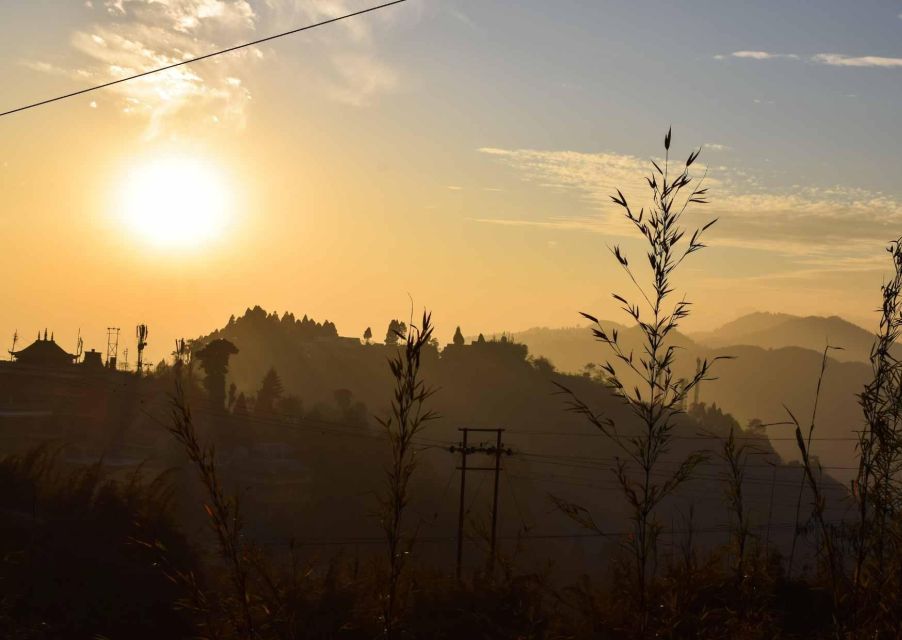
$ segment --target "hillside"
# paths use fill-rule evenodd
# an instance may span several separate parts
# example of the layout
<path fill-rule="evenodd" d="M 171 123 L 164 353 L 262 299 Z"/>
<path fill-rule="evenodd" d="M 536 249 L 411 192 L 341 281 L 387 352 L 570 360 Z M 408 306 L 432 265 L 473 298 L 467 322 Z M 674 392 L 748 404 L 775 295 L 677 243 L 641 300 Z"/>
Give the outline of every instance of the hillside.
<path fill-rule="evenodd" d="M 823 341 L 817 349 L 812 348 L 818 339 L 803 335 L 805 328 L 820 327 L 831 335 L 831 344 L 838 344 L 844 335 L 846 344 L 856 344 L 857 348 L 830 352 L 820 400 L 815 435 L 820 440 L 814 451 L 834 476 L 846 482 L 855 471 L 850 468 L 854 453 L 854 431 L 860 427 L 861 417 L 857 396 L 870 375 L 870 365 L 861 359 L 869 351 L 871 337 L 863 329 L 837 318 L 800 318 L 779 314 L 755 314 L 740 319 L 726 328 L 727 335 L 740 335 L 748 329 L 752 335 L 763 336 L 769 331 L 807 343 L 809 347 L 792 345 L 774 346 L 751 345 L 741 341 L 733 345 L 713 348 L 680 336 L 677 343 L 683 348 L 677 360 L 677 375 L 687 377 L 693 373 L 696 359 L 732 355 L 734 359 L 719 362 L 714 370 L 715 380 L 703 383 L 699 390 L 699 402 L 715 404 L 744 424 L 755 419 L 768 423 L 785 421 L 788 417 L 784 405 L 789 408 L 805 423 L 809 422 L 814 403 L 814 395 L 822 358 Z M 532 329 L 512 336 L 527 345 L 531 354 L 547 358 L 559 369 L 566 372 L 580 372 L 587 362 L 603 362 L 609 355 L 605 346 L 594 340 L 588 327 L 561 329 Z M 775 426 L 768 429 L 773 438 L 774 448 L 787 460 L 798 460 L 798 452 L 788 426 Z M 626 348 L 640 349 L 637 328 L 621 328 L 622 341 Z M 617 327 L 616 323 L 603 322 L 604 326 Z M 858 358 L 850 358 L 848 354 L 857 352 Z M 793 332 L 780 330 L 787 325 Z"/>
<path fill-rule="evenodd" d="M 511 334 L 512 339 L 527 346 L 530 353 L 537 357 L 541 356 L 550 360 L 558 370 L 569 373 L 581 373 L 587 364 L 592 363 L 597 364 L 604 361 L 608 356 L 605 345 L 601 344 L 594 339 L 588 326 L 555 329 L 546 327 L 534 328 Z M 637 326 L 628 327 L 615 322 L 603 321 L 603 326 L 607 329 L 619 331 L 620 343 L 625 351 L 639 351 L 642 345 L 642 335 Z M 673 341 L 674 345 L 684 349 L 691 350 L 695 348 L 694 342 L 684 334 L 675 331 Z"/>
<path fill-rule="evenodd" d="M 582 372 L 588 362 L 603 362 L 608 356 L 606 346 L 595 341 L 586 326 L 561 329 L 537 328 L 511 335 L 511 342 L 488 341 L 485 345 L 451 346 L 430 353 L 425 366 L 433 383 L 442 389 L 435 402 L 444 419 L 437 427 L 443 437 L 453 438 L 459 425 L 503 426 L 548 431 L 550 426 L 564 430 L 585 429 L 584 423 L 562 412 L 562 400 L 553 396 L 552 378 L 569 380 L 584 390 L 596 386 Z M 385 413 L 391 382 L 384 362 L 394 349 L 383 344 L 363 345 L 358 339 L 340 338 L 333 324 L 270 314 L 257 307 L 198 341 L 202 343 L 217 338 L 227 338 L 240 349 L 230 365 L 230 378 L 241 392 L 252 398 L 270 365 L 280 374 L 287 393 L 295 394 L 306 411 L 330 412 L 338 390 L 365 407 L 357 410 L 371 416 Z M 744 425 L 756 419 L 768 424 L 787 420 L 786 406 L 804 422 L 809 422 L 823 353 L 796 345 L 772 348 L 744 344 L 709 349 L 677 333 L 678 354 L 676 375 L 689 378 L 694 372 L 697 358 L 733 357 L 716 364 L 713 380 L 700 384 L 698 401 L 724 409 Z M 870 375 L 869 363 L 841 359 L 845 351 L 831 351 L 820 398 L 816 434 L 821 440 L 815 451 L 836 477 L 847 481 L 854 450 L 852 439 L 861 419 L 857 396 Z M 803 319 L 775 314 L 759 314 L 736 321 L 731 330 L 756 329 L 761 333 Z M 788 426 L 769 427 L 775 450 L 786 460 L 798 460 L 798 452 Z M 625 350 L 641 350 L 639 330 L 605 322 L 605 326 L 619 329 Z M 539 357 L 547 358 L 562 375 L 543 370 L 529 361 Z M 594 390 L 603 399 L 601 407 L 611 411 L 617 405 L 604 390 Z M 840 327 L 850 323 L 825 317 L 823 326 Z M 558 444 L 541 441 L 541 446 L 554 448 Z"/>
<path fill-rule="evenodd" d="M 549 531 L 574 531 L 572 523 L 549 505 L 550 494 L 592 507 L 613 529 L 626 524 L 624 506 L 609 471 L 616 448 L 580 417 L 568 411 L 555 383 L 569 387 L 596 410 L 614 418 L 625 434 L 636 428 L 629 412 L 608 390 L 589 376 L 560 374 L 533 359 L 525 346 L 507 339 L 434 348 L 424 355 L 423 377 L 438 390 L 431 405 L 442 417 L 428 427 L 427 438 L 437 446 L 425 459 L 430 479 L 422 491 L 433 491 L 454 481 L 457 458 L 447 454 L 447 446 L 458 440 L 458 427 L 505 427 L 505 444 L 515 452 L 504 464 L 512 493 L 504 509 L 517 509 L 516 519 L 510 510 L 503 526 L 506 535 L 515 536 L 518 526 L 542 521 Z M 361 435 L 379 433 L 374 416 L 386 415 L 391 387 L 386 360 L 396 347 L 340 338 L 336 335 L 299 335 L 294 328 L 298 320 L 284 319 L 254 308 L 242 316 L 197 341 L 197 345 L 222 337 L 234 342 L 239 351 L 230 361 L 230 377 L 251 403 L 264 375 L 271 365 L 278 371 L 286 394 L 295 395 L 303 408 L 293 420 L 349 420 L 334 406 L 343 396 L 346 407 L 353 400 L 366 406 L 355 413 Z M 699 481 L 690 482 L 668 505 L 667 512 L 678 519 L 692 503 L 698 507 L 698 526 L 715 529 L 724 525 L 720 492 L 711 493 L 711 481 L 720 482 L 725 471 L 716 453 L 730 426 L 739 427 L 732 417 L 709 404 L 692 408 L 673 431 L 676 438 L 667 455 L 667 465 L 694 450 L 709 449 L 713 456 L 699 471 Z M 355 486 L 378 484 L 382 471 L 380 449 L 371 441 L 330 444 L 325 426 L 321 435 L 308 431 L 294 448 L 307 452 L 301 460 L 324 494 L 352 495 Z M 325 502 L 313 500 L 303 506 L 292 505 L 292 517 L 316 523 L 316 534 L 326 536 L 371 508 L 364 493 L 346 502 L 347 508 L 339 514 Z M 780 459 L 760 432 L 747 432 L 745 437 L 753 438 L 761 460 L 749 472 L 749 492 L 760 522 L 769 507 L 772 471 L 763 461 Z M 765 414 L 780 406 L 780 399 L 751 405 L 743 395 L 741 377 L 750 372 L 735 368 L 724 372 L 723 388 L 705 387 L 703 397 L 721 395 L 747 413 Z M 799 468 L 791 464 L 778 465 L 777 484 L 798 489 Z M 787 522 L 794 517 L 794 502 L 784 499 L 774 503 L 774 521 Z M 453 508 L 434 495 L 423 503 L 442 504 L 438 518 L 443 522 L 453 516 Z M 799 380 L 807 376 L 808 358 L 787 354 L 800 365 L 793 373 Z M 246 426 L 235 426 L 249 437 L 261 428 L 253 417 Z M 762 396 L 771 391 L 766 378 L 753 381 L 751 388 L 760 388 Z M 840 484 L 826 480 L 834 497 L 845 491 Z M 352 464 L 358 477 L 352 483 L 342 470 Z M 570 546 L 560 549 L 563 558 L 574 550 Z M 268 438 L 289 438 L 274 431 Z M 753 359 L 748 359 L 755 369 L 761 365 Z M 801 404 L 802 397 L 787 398 Z M 328 443 L 331 455 L 323 454 Z M 830 413 L 843 413 L 831 406 Z M 544 330 L 529 334 L 540 337 Z"/>
<path fill-rule="evenodd" d="M 836 316 L 824 317 L 815 316 L 801 317 L 784 314 L 753 313 L 726 324 L 714 331 L 692 334 L 692 339 L 703 345 L 714 348 L 735 345 L 747 345 L 765 348 L 800 347 L 821 352 L 826 344 L 843 348 L 831 353 L 835 360 L 868 362 L 874 334 L 863 328 Z"/>

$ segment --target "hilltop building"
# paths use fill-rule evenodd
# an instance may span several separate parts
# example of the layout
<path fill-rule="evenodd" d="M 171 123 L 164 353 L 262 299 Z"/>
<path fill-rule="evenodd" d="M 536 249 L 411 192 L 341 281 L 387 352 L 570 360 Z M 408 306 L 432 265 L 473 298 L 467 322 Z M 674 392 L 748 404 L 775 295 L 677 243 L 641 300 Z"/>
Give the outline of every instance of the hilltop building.
<path fill-rule="evenodd" d="M 0 363 L 0 454 L 27 450 L 38 442 L 50 440 L 66 441 L 82 451 L 91 451 L 95 459 L 99 452 L 121 452 L 144 439 L 154 443 L 158 431 L 148 426 L 144 411 L 150 402 L 165 398 L 151 378 L 115 369 L 111 358 L 105 363 L 102 352 L 93 349 L 80 354 L 70 353 L 59 345 L 48 330 L 39 333 L 35 341 L 19 350 L 10 349 L 11 360 Z"/>
<path fill-rule="evenodd" d="M 52 336 L 48 339 L 46 328 L 43 337 L 38 333 L 37 340 L 27 347 L 19 351 L 9 352 L 15 361 L 24 365 L 42 367 L 58 367 L 72 365 L 78 356 L 67 352 L 57 344 Z"/>

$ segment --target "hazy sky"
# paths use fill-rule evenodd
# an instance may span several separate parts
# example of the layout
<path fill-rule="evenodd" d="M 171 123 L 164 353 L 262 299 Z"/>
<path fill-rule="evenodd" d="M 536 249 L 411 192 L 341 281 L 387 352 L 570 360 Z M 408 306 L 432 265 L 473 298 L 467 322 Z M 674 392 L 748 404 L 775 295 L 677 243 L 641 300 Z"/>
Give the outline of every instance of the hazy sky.
<path fill-rule="evenodd" d="M 689 265 L 679 283 L 697 304 L 690 328 L 705 329 L 754 309 L 843 316 L 867 325 L 888 266 L 884 243 L 902 233 L 902 125 L 902 2 L 768 1 L 411 0 L 380 12 L 147 79 L 0 119 L 0 263 L 4 276 L 0 337 L 7 344 L 15 328 L 27 339 L 46 326 L 70 350 L 80 327 L 89 347 L 104 348 L 107 325 L 121 326 L 127 347 L 137 322 L 149 323 L 153 357 L 169 352 L 173 338 L 205 333 L 251 305 L 333 320 L 344 335 L 360 335 L 368 324 L 381 337 L 390 318 L 409 314 L 410 298 L 433 309 L 443 340 L 460 324 L 466 333 L 577 324 L 579 309 L 619 320 L 609 290 L 628 291 L 606 247 L 614 243 L 636 250 L 605 198 L 617 186 L 641 202 L 641 179 L 671 123 L 679 159 L 701 144 L 713 203 L 686 222 L 721 217 L 708 236 L 710 248 Z M 5 2 L 0 10 L 0 111 L 373 4 L 352 0 L 30 0 Z M 173 193 L 218 203 L 211 229 L 166 204 Z"/>

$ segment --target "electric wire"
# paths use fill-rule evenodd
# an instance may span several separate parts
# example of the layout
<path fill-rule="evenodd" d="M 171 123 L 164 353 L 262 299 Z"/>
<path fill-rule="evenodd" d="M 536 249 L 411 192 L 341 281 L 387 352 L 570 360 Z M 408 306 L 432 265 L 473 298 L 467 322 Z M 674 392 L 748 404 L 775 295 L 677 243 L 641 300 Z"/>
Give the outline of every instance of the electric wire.
<path fill-rule="evenodd" d="M 85 94 L 187 65 L 246 48 L 262 44 L 274 40 L 303 32 L 406 2 L 406 0 L 395 0 L 382 4 L 346 14 L 301 27 L 223 49 L 143 72 L 62 95 L 25 105 L 0 113 L 0 117 L 3 117 Z"/>

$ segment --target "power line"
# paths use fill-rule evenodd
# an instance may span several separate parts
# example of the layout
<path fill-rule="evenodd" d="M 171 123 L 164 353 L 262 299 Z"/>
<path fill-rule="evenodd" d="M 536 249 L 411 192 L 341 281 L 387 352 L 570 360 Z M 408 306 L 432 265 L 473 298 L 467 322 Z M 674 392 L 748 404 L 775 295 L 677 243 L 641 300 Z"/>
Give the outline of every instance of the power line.
<path fill-rule="evenodd" d="M 607 438 L 606 434 L 587 432 L 576 432 L 545 430 L 519 430 L 513 429 L 510 433 L 522 435 L 538 436 Z M 761 436 L 736 436 L 734 440 L 757 441 L 796 441 L 795 437 L 771 436 L 763 435 Z M 725 440 L 728 436 L 704 435 L 700 434 L 694 435 L 686 435 L 674 434 L 669 437 L 676 440 Z M 860 438 L 847 436 L 833 437 L 813 437 L 811 441 L 858 442 Z M 619 436 L 623 438 L 630 437 L 635 434 L 625 433 Z"/>
<path fill-rule="evenodd" d="M 336 546 L 365 544 L 385 544 L 385 538 L 372 536 L 366 537 L 315 539 L 295 539 L 288 541 L 274 540 L 260 543 L 269 547 Z M 584 538 L 595 539 L 609 537 L 619 537 L 631 535 L 633 531 L 623 531 L 612 530 L 596 532 L 576 533 L 523 534 L 498 536 L 502 540 L 533 540 L 580 539 Z M 728 533 L 735 528 L 735 524 L 725 523 L 724 524 L 701 528 L 678 529 L 662 530 L 659 535 L 664 536 L 713 533 Z M 454 541 L 457 537 L 449 536 L 417 536 L 414 543 L 441 543 Z M 792 522 L 781 522 L 769 525 L 773 528 L 786 530 L 805 527 Z M 846 520 L 832 520 L 824 523 L 833 526 L 846 524 Z M 750 525 L 750 529 L 766 529 L 767 524 Z"/>
<path fill-rule="evenodd" d="M 516 454 L 527 457 L 559 461 L 571 460 L 586 464 L 585 468 L 595 468 L 595 465 L 606 465 L 601 468 L 608 468 L 617 462 L 618 458 L 614 457 L 595 457 L 579 456 L 564 454 L 544 454 L 536 453 L 519 449 L 515 449 Z M 858 471 L 858 466 L 826 465 L 819 465 L 821 469 L 830 470 L 835 470 Z M 762 464 L 748 463 L 743 466 L 748 469 L 754 469 L 758 468 L 763 469 L 771 468 L 773 464 Z M 659 460 L 660 464 L 665 465 L 678 465 L 682 464 L 682 460 Z M 801 465 L 793 466 L 786 463 L 777 465 L 782 468 L 789 469 L 802 469 Z"/>
<path fill-rule="evenodd" d="M 386 440 L 388 436 L 382 432 L 369 430 L 369 424 L 355 424 L 275 413 L 264 416 L 225 414 L 221 411 L 217 411 L 210 408 L 191 406 L 191 412 L 214 417 L 229 416 L 239 421 L 275 427 L 290 431 L 303 430 L 314 431 L 323 435 L 335 435 L 380 440 Z M 447 448 L 451 443 L 434 439 L 422 437 L 411 441 L 424 449 L 433 448 Z"/>
<path fill-rule="evenodd" d="M 227 48 L 130 76 L 70 93 L 30 104 L 0 113 L 0 117 L 9 115 L 113 86 L 119 84 L 183 66 L 242 49 L 337 22 L 399 4 L 407 0 L 394 0 L 377 6 L 350 13 L 316 23 Z"/>
<path fill-rule="evenodd" d="M 568 468 L 607 471 L 611 470 L 602 467 L 570 463 L 554 460 L 534 460 L 533 462 L 537 464 L 542 464 L 560 466 Z M 687 481 L 709 480 L 723 481 L 723 476 L 704 475 L 695 473 Z M 819 488 L 823 491 L 839 491 L 845 495 L 850 491 L 843 485 L 835 484 L 837 485 L 824 485 Z M 771 481 L 762 479 L 746 478 L 743 484 L 758 485 L 771 485 Z M 670 474 L 660 471 L 652 471 L 650 475 L 662 478 L 671 478 Z M 780 486 L 796 487 L 796 483 L 789 481 L 779 481 L 776 484 Z M 797 467 L 801 470 L 803 467 Z"/>

